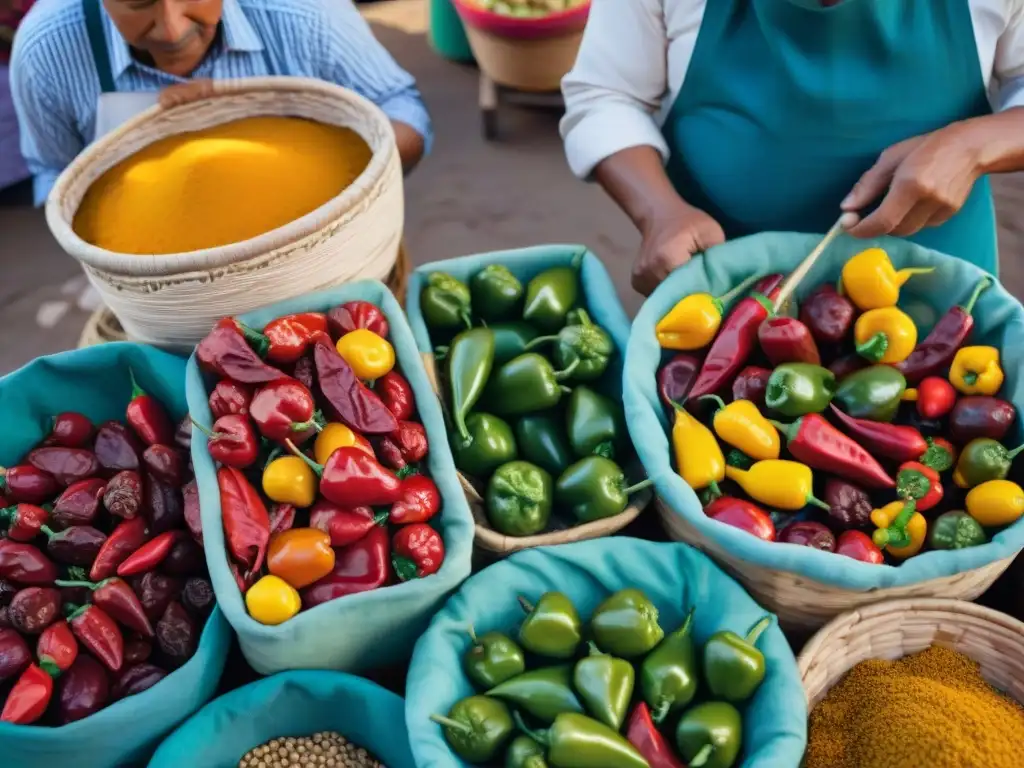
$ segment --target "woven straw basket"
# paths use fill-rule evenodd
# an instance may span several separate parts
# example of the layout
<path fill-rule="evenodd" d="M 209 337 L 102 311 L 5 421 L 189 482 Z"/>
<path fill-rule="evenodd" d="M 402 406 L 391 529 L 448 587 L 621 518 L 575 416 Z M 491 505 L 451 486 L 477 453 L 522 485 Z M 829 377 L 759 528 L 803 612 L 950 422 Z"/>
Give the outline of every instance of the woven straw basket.
<path fill-rule="evenodd" d="M 805 647 L 797 661 L 810 707 L 814 707 L 841 678 L 858 663 L 871 659 L 894 660 L 937 645 L 958 651 L 979 663 L 983 677 L 997 689 L 1024 704 L 1024 623 L 991 609 L 967 602 L 948 599 L 908 599 L 880 603 L 843 614 L 821 629 Z"/>
<path fill-rule="evenodd" d="M 381 110 L 369 101 L 346 89 L 318 80 L 276 77 L 215 81 L 206 97 L 171 109 L 154 106 L 88 147 L 60 176 L 47 202 L 46 213 L 50 230 L 64 250 L 82 263 L 86 273 L 129 337 L 177 350 L 187 350 L 197 343 L 218 318 L 359 279 L 385 279 L 395 266 L 404 220 L 402 170 L 391 124 Z M 302 218 L 252 239 L 222 247 L 168 255 L 144 256 L 119 254 L 90 245 L 79 238 L 72 229 L 73 218 L 89 186 L 111 167 L 159 139 L 185 132 L 199 130 L 247 117 L 269 115 L 296 116 L 353 129 L 374 151 L 367 169 L 342 193 Z"/>
<path fill-rule="evenodd" d="M 558 545 L 613 535 L 634 521 L 652 499 L 653 493 L 650 487 L 631 497 L 629 506 L 620 514 L 586 524 L 546 533 L 525 537 L 508 536 L 495 531 L 488 522 L 480 489 L 466 477 L 458 473 L 459 479 L 465 493 L 475 520 L 475 544 L 479 548 L 502 557 L 527 548 Z M 442 396 L 434 358 L 429 353 L 421 353 L 427 373 L 445 411 L 445 400 Z M 640 467 L 638 463 L 629 470 L 630 477 Z"/>
<path fill-rule="evenodd" d="M 781 625 L 788 630 L 815 630 L 841 613 L 877 602 L 905 598 L 929 598 L 936 597 L 973 600 L 986 591 L 1011 564 L 1013 557 L 993 562 L 980 568 L 907 586 L 858 592 L 815 581 L 793 573 L 765 568 L 739 559 L 713 541 L 704 537 L 658 499 L 656 504 L 664 527 L 672 539 L 685 542 L 705 552 L 732 574 L 765 609 L 777 614 Z"/>

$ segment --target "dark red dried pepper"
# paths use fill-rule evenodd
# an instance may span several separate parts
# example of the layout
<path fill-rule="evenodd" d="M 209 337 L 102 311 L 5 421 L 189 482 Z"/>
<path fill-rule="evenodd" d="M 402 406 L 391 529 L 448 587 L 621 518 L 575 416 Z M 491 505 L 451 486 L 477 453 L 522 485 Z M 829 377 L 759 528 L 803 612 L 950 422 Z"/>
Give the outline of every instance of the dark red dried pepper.
<path fill-rule="evenodd" d="M 758 340 L 762 350 L 773 365 L 778 365 L 789 362 L 802 362 L 820 365 L 820 355 L 814 339 L 808 327 L 802 321 L 786 316 L 767 317 L 758 328 Z"/>
<path fill-rule="evenodd" d="M 194 540 L 202 547 L 203 541 L 203 532 L 197 482 L 194 479 L 182 487 L 183 511 L 185 522 Z"/>
<path fill-rule="evenodd" d="M 41 504 L 51 500 L 62 488 L 55 478 L 48 473 L 30 465 L 26 464 L 12 467 L 0 471 L 0 491 L 10 503 L 22 503 Z"/>
<path fill-rule="evenodd" d="M 229 467 L 221 467 L 217 473 L 222 519 L 229 552 L 238 564 L 246 569 L 248 573 L 255 573 L 262 567 L 270 537 L 270 520 L 265 506 L 259 494 L 239 470 Z"/>
<path fill-rule="evenodd" d="M 143 453 L 143 463 L 148 473 L 167 485 L 180 487 L 183 483 L 186 471 L 186 462 L 182 455 L 176 448 L 161 444 L 152 444 Z"/>
<path fill-rule="evenodd" d="M 825 344 L 833 344 L 841 342 L 847 338 L 856 313 L 855 307 L 848 298 L 839 294 L 832 283 L 825 283 L 810 294 L 801 304 L 799 315 L 801 321 L 806 325 L 817 342 Z"/>
<path fill-rule="evenodd" d="M 173 442 L 175 429 L 169 417 L 162 404 L 139 386 L 132 369 L 128 369 L 132 388 L 131 398 L 126 410 L 126 421 L 144 443 L 148 446 L 159 444 L 169 444 Z"/>
<path fill-rule="evenodd" d="M 100 466 L 94 452 L 84 448 L 67 448 L 54 446 L 35 449 L 28 454 L 27 459 L 28 463 L 53 477 L 62 486 L 68 486 L 78 481 L 95 476 L 99 472 Z"/>
<path fill-rule="evenodd" d="M 124 519 L 132 519 L 139 515 L 143 501 L 143 481 L 138 472 L 131 470 L 125 470 L 115 475 L 106 485 L 103 495 L 103 505 L 111 515 Z"/>
<path fill-rule="evenodd" d="M 322 313 L 309 312 L 283 316 L 272 321 L 264 328 L 263 333 L 268 342 L 267 360 L 277 364 L 292 364 L 302 357 L 308 348 L 315 333 L 327 331 L 327 316 Z"/>
<path fill-rule="evenodd" d="M 359 380 L 349 364 L 337 352 L 334 346 L 321 340 L 314 345 L 314 357 L 320 389 L 330 408 L 330 415 L 360 433 L 366 435 L 392 433 L 398 428 L 398 421 L 377 395 Z"/>
<path fill-rule="evenodd" d="M 52 584 L 58 576 L 58 567 L 36 547 L 27 543 L 17 542 L 7 539 L 0 539 L 0 578 L 24 585 L 35 585 L 46 586 Z"/>
<path fill-rule="evenodd" d="M 126 470 L 139 470 L 141 462 L 141 456 L 144 449 L 135 434 L 122 423 L 115 421 L 109 421 L 100 426 L 94 444 L 94 450 L 100 465 L 104 469 L 111 475 Z"/>
<path fill-rule="evenodd" d="M 399 423 L 399 427 L 394 433 L 384 436 L 378 436 L 373 442 L 376 455 L 380 457 L 381 463 L 394 470 L 401 470 L 422 460 L 428 453 L 428 444 L 425 428 L 418 422 L 404 421 Z"/>
<path fill-rule="evenodd" d="M 107 482 L 100 478 L 91 478 L 73 483 L 62 493 L 55 503 L 50 518 L 55 525 L 60 526 L 87 525 L 92 523 L 98 512 L 101 500 L 105 493 Z"/>
<path fill-rule="evenodd" d="M 917 460 L 927 450 L 928 445 L 923 435 L 915 427 L 878 422 L 851 417 L 832 404 L 831 408 L 835 417 L 844 428 L 846 432 L 873 455 L 901 462 Z"/>
<path fill-rule="evenodd" d="M 118 566 L 145 543 L 149 536 L 146 519 L 140 516 L 135 518 L 123 521 L 117 526 L 104 543 L 96 557 L 89 571 L 90 580 L 96 582 L 115 575 Z"/>
<path fill-rule="evenodd" d="M 265 362 L 250 345 L 243 333 L 242 326 L 230 318 L 226 318 L 218 323 L 196 348 L 196 356 L 201 367 L 220 376 L 240 383 L 257 384 L 287 378 L 286 374 Z M 259 344 L 259 338 L 263 338 L 262 345 L 266 345 L 266 340 L 259 333 L 255 336 L 248 334 Z"/>
<path fill-rule="evenodd" d="M 336 339 L 354 330 L 363 328 L 368 329 L 382 338 L 387 338 L 389 331 L 389 324 L 383 312 L 375 305 L 366 301 L 352 301 L 334 308 L 328 312 L 328 321 L 330 332 Z"/>
<path fill-rule="evenodd" d="M 787 447 L 794 458 L 814 469 L 828 472 L 874 489 L 893 488 L 897 484 L 865 448 L 830 424 L 822 415 L 812 413 L 801 417 L 791 424 L 772 422 L 788 440 Z"/>
<path fill-rule="evenodd" d="M 249 409 L 253 394 L 252 388 L 229 379 L 220 379 L 209 395 L 208 401 L 212 416 L 215 420 L 230 414 L 247 414 Z"/>
<path fill-rule="evenodd" d="M 657 376 L 658 391 L 663 404 L 671 411 L 674 403 L 684 402 L 701 367 L 701 359 L 691 353 L 679 352 L 660 369 Z"/>
<path fill-rule="evenodd" d="M 72 630 L 78 640 L 111 671 L 116 672 L 122 667 L 124 641 L 120 630 L 114 620 L 105 612 L 95 605 L 77 606 L 73 604 L 65 604 L 65 611 Z"/>

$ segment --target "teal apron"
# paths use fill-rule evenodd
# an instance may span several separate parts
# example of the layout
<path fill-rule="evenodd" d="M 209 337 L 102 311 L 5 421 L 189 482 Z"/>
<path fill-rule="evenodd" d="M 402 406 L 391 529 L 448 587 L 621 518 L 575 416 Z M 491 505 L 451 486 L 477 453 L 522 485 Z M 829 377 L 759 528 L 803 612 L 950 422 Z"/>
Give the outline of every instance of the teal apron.
<path fill-rule="evenodd" d="M 846 0 L 827 8 L 817 0 L 709 0 L 684 83 L 662 128 L 671 153 L 666 170 L 683 198 L 715 217 L 729 238 L 765 231 L 826 232 L 836 220 L 841 200 L 888 146 L 964 119 L 990 113 L 967 0 Z M 998 267 L 994 207 L 988 179 L 981 179 L 958 214 L 941 227 L 925 229 L 910 240 L 969 261 L 995 274 Z"/>

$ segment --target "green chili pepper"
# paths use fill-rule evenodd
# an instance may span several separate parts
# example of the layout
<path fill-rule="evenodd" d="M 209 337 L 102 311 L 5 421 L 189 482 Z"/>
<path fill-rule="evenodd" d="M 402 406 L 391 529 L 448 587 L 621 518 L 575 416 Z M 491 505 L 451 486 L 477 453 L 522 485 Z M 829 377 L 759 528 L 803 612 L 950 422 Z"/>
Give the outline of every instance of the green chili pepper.
<path fill-rule="evenodd" d="M 454 330 L 471 327 L 471 297 L 469 289 L 465 284 L 449 274 L 441 272 L 433 272 L 426 276 L 426 284 L 421 292 L 420 299 L 421 312 L 426 325 L 433 330 Z"/>
<path fill-rule="evenodd" d="M 602 456 L 593 455 L 578 461 L 566 469 L 556 481 L 555 490 L 555 501 L 559 506 L 569 510 L 581 524 L 618 515 L 626 509 L 630 495 L 649 487 L 654 482 L 649 479 L 630 486 L 622 469 L 613 461 Z"/>
<path fill-rule="evenodd" d="M 988 542 L 988 538 L 982 526 L 973 517 L 961 510 L 952 510 L 940 515 L 931 523 L 929 531 L 929 544 L 932 549 L 941 550 L 948 550 L 959 549 L 982 545 Z"/>
<path fill-rule="evenodd" d="M 625 658 L 633 658 L 645 655 L 658 645 L 664 637 L 664 632 L 658 623 L 658 611 L 646 595 L 638 589 L 628 588 L 612 594 L 599 605 L 591 618 L 590 629 L 598 647 L 607 652 Z"/>
<path fill-rule="evenodd" d="M 516 712 L 513 717 L 520 730 L 528 735 L 547 749 L 548 762 L 551 768 L 649 768 L 649 764 L 629 742 L 613 729 L 593 719 L 580 714 L 568 713 L 559 715 L 547 731 L 535 731 L 528 728 Z"/>
<path fill-rule="evenodd" d="M 489 690 L 486 695 L 504 700 L 525 711 L 542 722 L 551 723 L 560 714 L 568 712 L 583 713 L 583 708 L 572 688 L 572 665 L 558 665 L 529 671 L 519 675 Z"/>
<path fill-rule="evenodd" d="M 853 417 L 883 422 L 891 422 L 896 414 L 906 387 L 906 381 L 902 373 L 894 367 L 887 365 L 874 365 L 848 375 L 838 385 L 834 398 L 844 411 Z"/>
<path fill-rule="evenodd" d="M 713 696 L 730 702 L 739 703 L 749 699 L 761 684 L 765 675 L 765 656 L 756 646 L 757 641 L 770 624 L 772 616 L 766 616 L 757 622 L 743 638 L 731 631 L 721 631 L 714 634 L 705 643 L 703 651 L 703 666 L 705 683 Z"/>
<path fill-rule="evenodd" d="M 489 632 L 478 638 L 470 626 L 469 633 L 473 644 L 463 657 L 463 668 L 470 680 L 481 689 L 488 689 L 500 684 L 524 672 L 526 667 L 523 651 L 510 637 L 498 632 Z"/>
<path fill-rule="evenodd" d="M 566 325 L 556 335 L 538 337 L 529 343 L 526 349 L 531 350 L 540 345 L 554 342 L 552 357 L 554 364 L 560 368 L 567 368 L 575 359 L 581 361 L 573 374 L 573 381 L 593 381 L 601 377 L 607 368 L 615 351 L 615 346 L 607 332 L 599 326 L 593 323 L 584 309 L 576 310 L 578 323 Z"/>
<path fill-rule="evenodd" d="M 570 598 L 559 592 L 547 592 L 542 595 L 535 605 L 530 604 L 524 597 L 519 597 L 520 604 L 527 615 L 520 628 L 518 636 L 520 644 L 530 652 L 544 656 L 561 659 L 568 659 L 574 656 L 582 637 L 582 624 L 577 611 Z"/>
<path fill-rule="evenodd" d="M 470 280 L 470 288 L 472 299 L 472 306 L 477 316 L 489 322 L 509 319 L 516 316 L 521 305 L 524 291 L 521 283 L 506 266 L 499 264 L 491 264 L 476 273 Z"/>
<path fill-rule="evenodd" d="M 489 480 L 485 495 L 485 501 L 488 519 L 495 530 L 506 535 L 515 536 L 528 536 L 541 532 L 548 524 L 552 508 L 553 482 L 551 476 L 541 468 L 524 461 L 512 461 L 497 468 Z"/>
<path fill-rule="evenodd" d="M 769 378 L 765 393 L 765 403 L 768 408 L 790 418 L 798 418 L 810 413 L 821 413 L 827 408 L 836 390 L 836 380 L 834 374 L 826 368 L 808 363 L 786 363 L 776 367 Z"/>
<path fill-rule="evenodd" d="M 487 387 L 484 398 L 489 410 L 500 415 L 516 415 L 549 409 L 558 404 L 564 391 L 570 391 L 559 383 L 568 378 L 580 363 L 576 361 L 563 371 L 556 372 L 548 360 L 536 353 L 525 353 L 502 365 L 494 375 Z"/>
<path fill-rule="evenodd" d="M 499 323 L 489 325 L 495 336 L 495 364 L 499 366 L 526 352 L 526 346 L 539 335 L 534 327 L 523 321 Z"/>
<path fill-rule="evenodd" d="M 469 763 L 482 764 L 493 762 L 514 731 L 514 725 L 508 707 L 501 701 L 483 696 L 473 696 L 457 702 L 446 716 L 433 715 L 429 718 L 443 727 L 445 737 L 454 752 Z"/>
<path fill-rule="evenodd" d="M 740 752 L 742 744 L 742 721 L 739 713 L 734 706 L 725 702 L 708 702 L 687 710 L 679 721 L 676 731 L 676 742 L 681 755 L 691 768 L 732 768 Z"/>
<path fill-rule="evenodd" d="M 455 431 L 450 436 L 450 442 L 456 466 L 460 471 L 474 478 L 486 478 L 501 465 L 514 461 L 517 457 L 517 446 L 512 430 L 508 423 L 496 416 L 480 412 L 468 414 L 465 420 L 466 427 L 469 434 L 469 440 L 465 440 Z"/>
<path fill-rule="evenodd" d="M 446 358 L 448 385 L 450 396 L 450 414 L 458 434 L 464 443 L 472 439 L 465 422 L 467 416 L 482 394 L 489 378 L 493 364 L 494 346 L 494 335 L 488 328 L 476 328 L 459 333 L 452 342 Z"/>
<path fill-rule="evenodd" d="M 505 768 L 548 768 L 543 747 L 533 739 L 525 735 L 520 735 L 515 738 L 509 746 L 506 752 Z"/>
<path fill-rule="evenodd" d="M 577 301 L 579 289 L 579 266 L 582 261 L 583 251 L 574 258 L 570 266 L 555 267 L 544 271 L 529 281 L 526 290 L 523 319 L 538 327 L 543 333 L 557 333 L 566 323 L 566 317 Z"/>
<path fill-rule="evenodd" d="M 563 420 L 557 419 L 548 413 L 538 413 L 523 416 L 516 422 L 515 429 L 516 444 L 522 458 L 539 466 L 554 476 L 558 476 L 575 460 L 566 436 Z"/>
<path fill-rule="evenodd" d="M 573 683 L 588 712 L 601 722 L 618 731 L 625 719 L 634 689 L 635 673 L 633 666 L 630 662 L 602 653 L 595 644 L 589 643 L 590 655 L 576 663 L 573 676 Z"/>
<path fill-rule="evenodd" d="M 998 441 L 982 437 L 973 439 L 963 448 L 956 466 L 955 480 L 964 487 L 971 488 L 991 480 L 1003 480 L 1008 476 L 1014 458 L 1024 449 L 1024 445 L 1010 451 Z"/>
<path fill-rule="evenodd" d="M 566 430 L 570 445 L 577 456 L 581 458 L 595 454 L 609 458 L 614 458 L 621 453 L 628 444 L 622 409 L 618 403 L 586 386 L 581 385 L 576 387 L 569 396 L 566 417 Z"/>
<path fill-rule="evenodd" d="M 644 698 L 651 710 L 653 720 L 657 723 L 662 723 L 668 715 L 688 705 L 694 698 L 698 685 L 696 653 L 692 632 L 693 610 L 691 610 L 683 624 L 675 631 L 667 636 L 644 660 L 641 667 L 641 680 Z"/>

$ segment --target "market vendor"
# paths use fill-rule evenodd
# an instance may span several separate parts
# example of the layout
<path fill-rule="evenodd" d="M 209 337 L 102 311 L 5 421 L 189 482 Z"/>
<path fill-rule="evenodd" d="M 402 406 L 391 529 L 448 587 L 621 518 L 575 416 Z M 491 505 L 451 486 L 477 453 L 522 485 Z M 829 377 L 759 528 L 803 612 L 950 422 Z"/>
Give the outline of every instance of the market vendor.
<path fill-rule="evenodd" d="M 891 233 L 966 259 L 994 273 L 998 266 L 993 200 L 985 174 L 1024 170 L 1024 3 L 1017 0 L 605 0 L 593 4 L 577 62 L 562 84 L 568 111 L 561 126 L 569 162 L 578 177 L 595 179 L 624 210 L 643 235 L 633 274 L 633 287 L 645 294 L 694 254 L 731 238 L 763 231 L 825 232 L 837 220 L 840 207 L 864 215 L 851 234 L 867 239 Z M 995 94 L 995 113 L 987 96 Z"/>
<path fill-rule="evenodd" d="M 47 0 L 34 7 L 18 30 L 11 65 L 12 90 L 22 132 L 22 151 L 35 178 L 35 201 L 41 205 L 60 172 L 97 136 L 102 136 L 157 99 L 141 97 L 173 86 L 208 79 L 285 75 L 319 78 L 351 89 L 375 102 L 391 118 L 403 167 L 409 171 L 429 148 L 432 124 L 412 76 L 403 70 L 377 40 L 350 0 Z"/>

